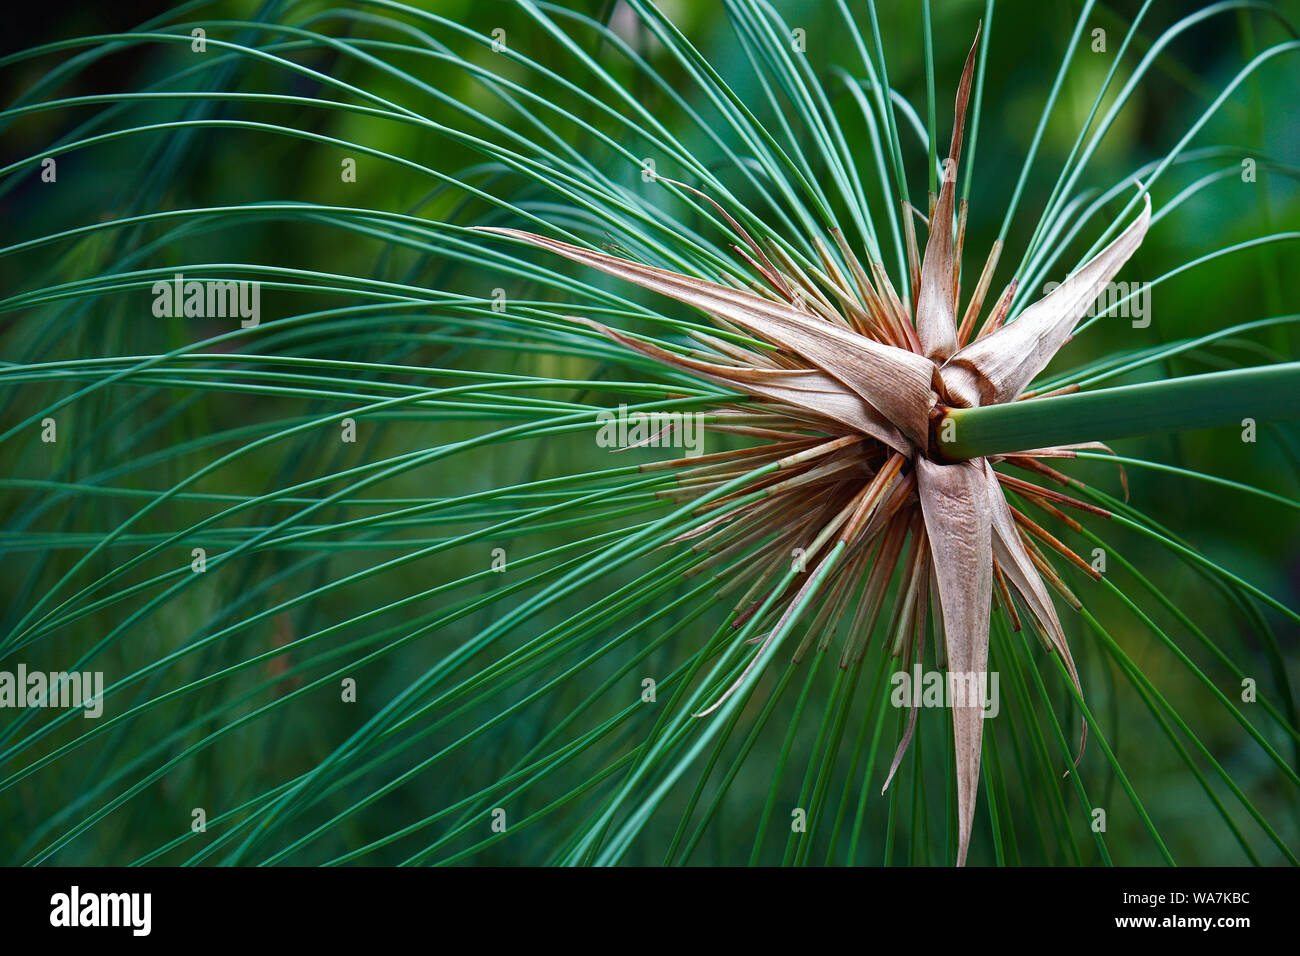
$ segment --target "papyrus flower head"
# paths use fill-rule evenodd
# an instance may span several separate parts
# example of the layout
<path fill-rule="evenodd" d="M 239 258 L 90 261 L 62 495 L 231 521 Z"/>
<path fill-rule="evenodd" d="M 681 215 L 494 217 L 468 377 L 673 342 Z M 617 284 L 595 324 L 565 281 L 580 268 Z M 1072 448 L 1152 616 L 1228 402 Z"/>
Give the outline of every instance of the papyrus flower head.
<path fill-rule="evenodd" d="M 732 337 L 697 336 L 699 348 L 679 353 L 588 321 L 616 342 L 685 372 L 742 392 L 750 401 L 718 410 L 716 427 L 763 439 L 763 445 L 687 460 L 679 488 L 686 497 L 715 488 L 756 464 L 780 463 L 755 494 L 730 494 L 707 504 L 706 520 L 681 538 L 718 560 L 760 543 L 759 557 L 737 580 L 754 582 L 736 606 L 737 626 L 759 611 L 777 618 L 762 640 L 781 632 L 782 619 L 815 587 L 825 596 L 798 654 L 818 638 L 818 623 L 836 614 L 853 618 L 842 665 L 861 655 L 878 623 L 886 620 L 888 648 L 908 665 L 924 651 L 931 602 L 948 674 L 974 675 L 979 685 L 987 669 L 991 604 L 999 599 L 1019 627 L 1016 606 L 1080 684 L 1048 586 L 1076 604 L 1045 554 L 1050 549 L 1095 576 L 1094 570 L 1039 524 L 1007 501 L 1008 487 L 1058 521 L 1074 524 L 1057 506 L 1105 512 L 1031 481 L 1001 472 L 1007 463 L 1049 480 L 1065 480 L 1041 459 L 1071 455 L 1069 447 L 1030 449 L 994 458 L 949 460 L 935 431 L 946 407 L 971 407 L 1024 400 L 1028 385 L 1067 341 L 1092 302 L 1138 247 L 1150 223 L 1150 202 L 1119 237 L 1042 299 L 1008 317 L 1015 279 L 980 322 L 1000 246 L 995 244 L 964 311 L 959 311 L 959 273 L 966 209 L 955 209 L 955 182 L 975 53 L 973 45 L 958 88 L 950 149 L 939 194 L 933 198 L 923 260 L 909 228 L 913 286 L 899 294 L 879 261 L 862 262 L 838 232 L 830 237 L 848 271 L 847 275 L 821 238 L 822 270 L 803 270 L 775 245 L 761 245 L 724 212 L 755 282 L 729 285 L 683 275 L 518 230 L 492 229 L 698 308 L 724 330 L 748 333 L 754 346 L 738 345 Z M 967 698 L 952 701 L 959 827 L 958 864 L 966 859 L 976 800 L 983 730 L 981 701 Z M 770 603 L 771 577 L 759 571 L 786 563 L 796 552 L 803 572 Z M 889 772 L 891 779 L 916 726 L 914 710 Z M 892 608 L 884 605 L 894 576 L 899 578 Z"/>

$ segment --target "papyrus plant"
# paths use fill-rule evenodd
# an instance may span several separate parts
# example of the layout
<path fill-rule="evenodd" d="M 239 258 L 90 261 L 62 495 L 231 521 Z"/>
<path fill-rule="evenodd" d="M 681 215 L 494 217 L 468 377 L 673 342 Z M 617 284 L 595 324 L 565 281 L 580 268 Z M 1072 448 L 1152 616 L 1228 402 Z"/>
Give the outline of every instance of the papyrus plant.
<path fill-rule="evenodd" d="M 1294 417 L 1300 373 L 1283 339 L 1212 375 L 1168 375 L 1171 360 L 1297 317 L 1226 315 L 1208 336 L 1144 338 L 1128 350 L 1089 352 L 1079 333 L 1119 320 L 1097 297 L 1133 269 L 1166 215 L 1227 179 L 1221 169 L 1174 188 L 1181 167 L 1240 169 L 1240 150 L 1192 141 L 1253 80 L 1293 69 L 1300 45 L 1285 18 L 1228 1 L 1151 29 L 1148 4 L 1118 31 L 1058 175 L 1024 212 L 1043 137 L 1099 11 L 1088 1 L 1073 20 L 1019 172 L 977 167 L 975 153 L 985 78 L 1013 62 L 1012 45 L 993 43 L 1002 9 L 943 11 L 947 33 L 977 36 L 964 61 L 937 59 L 928 1 L 887 34 L 874 4 L 826 3 L 822 46 L 762 0 L 729 1 L 731 68 L 714 65 L 668 10 L 631 0 L 604 17 L 525 0 L 493 9 L 503 25 L 377 0 L 339 10 L 273 3 L 248 20 L 199 19 L 198 4 L 130 32 L 67 41 L 0 60 L 4 68 L 56 53 L 68 60 L 4 105 L 4 129 L 50 114 L 80 118 L 0 171 L 5 189 L 58 161 L 127 146 L 140 184 L 96 221 L 53 222 L 4 238 L 5 259 L 23 264 L 7 297 L 4 440 L 23 450 L 6 484 L 17 502 L 3 540 L 24 566 L 0 642 L 0 668 L 29 656 L 108 671 L 105 718 L 90 729 L 34 708 L 0 726 L 0 795 L 43 787 L 11 856 L 36 863 L 105 854 L 114 862 L 448 862 L 496 858 L 569 863 L 686 862 L 716 839 L 715 859 L 768 862 L 763 840 L 791 819 L 782 862 L 893 860 L 904 813 L 911 861 L 1112 861 L 1097 815 L 1115 786 L 1159 858 L 1174 858 L 1116 752 L 1122 721 L 1098 718 L 1096 700 L 1143 705 L 1226 834 L 1248 859 L 1293 861 L 1295 822 L 1263 810 L 1135 658 L 1109 614 L 1131 609 L 1266 765 L 1269 802 L 1295 802 L 1297 726 L 1276 622 L 1300 622 L 1289 604 L 1126 502 L 1130 474 L 1205 478 L 1182 465 L 1114 454 L 1112 440 Z M 1242 14 L 1241 29 L 1281 37 L 1248 58 L 1155 160 L 1128 159 L 1113 184 L 1090 181 L 1091 161 L 1133 94 L 1177 38 Z M 1118 528 L 1202 576 L 1253 635 L 1230 652 L 1106 538 Z M 238 170 L 262 140 L 287 140 L 287 162 L 331 173 L 297 190 L 217 200 L 192 170 L 205 144 L 227 145 Z M 151 288 L 184 277 L 261 282 L 263 318 L 250 328 L 196 311 L 190 322 L 140 324 Z M 914 700 L 888 709 L 887 675 L 933 666 L 982 690 L 990 670 L 1004 672 L 1001 754 L 978 696 L 953 699 L 931 723 Z M 682 419 L 611 454 L 590 438 L 613 406 L 702 417 L 713 444 L 697 458 L 664 453 Z M 86 64 L 131 48 L 164 51 L 142 88 L 72 96 L 58 87 Z M 1201 265 L 1296 239 L 1282 231 L 1202 247 L 1148 283 L 1184 281 Z M 924 55 L 925 119 L 890 82 L 886 50 L 918 41 Z M 205 828 L 150 829 L 155 785 L 176 805 L 205 808 Z M 975 258 L 967 227 L 994 200 L 1002 228 Z M 1214 477 L 1218 489 L 1259 497 L 1293 522 L 1294 499 Z M 105 771 L 75 793 L 60 770 L 91 755 Z M 951 73 L 956 93 L 943 155 L 937 74 Z M 51 420 L 77 443 L 60 456 L 32 438 Z M 1158 610 L 1153 616 L 1112 579 L 1117 565 Z M 1246 704 L 1236 685 L 1266 668 L 1270 683 Z M 1254 150 L 1262 176 L 1295 171 Z"/>
<path fill-rule="evenodd" d="M 878 261 L 870 263 L 877 287 L 852 251 L 839 241 L 856 287 L 828 262 L 824 290 L 805 276 L 787 275 L 738 225 L 760 277 L 768 283 L 763 295 L 638 264 L 527 233 L 495 229 L 697 307 L 726 328 L 741 328 L 776 351 L 723 347 L 705 358 L 680 356 L 597 325 L 611 339 L 755 398 L 752 413 L 778 432 L 774 441 L 728 457 L 729 470 L 712 479 L 716 486 L 751 464 L 778 461 L 778 472 L 800 471 L 772 481 L 763 499 L 741 507 L 724 498 L 705 513 L 710 520 L 684 538 L 709 533 L 709 551 L 747 533 L 764 538 L 759 556 L 783 555 L 811 539 L 804 556 L 822 561 L 777 609 L 784 612 L 816 585 L 851 592 L 857 580 L 875 571 L 876 592 L 864 595 L 860 635 L 872 633 L 883 606 L 880 583 L 891 577 L 903 541 L 912 537 L 899 588 L 908 660 L 920 653 L 927 630 L 926 598 L 932 584 L 948 669 L 986 686 L 990 614 L 995 575 L 1010 608 L 1013 594 L 1036 628 L 1062 657 L 1077 688 L 1078 675 L 1040 569 L 1058 581 L 1033 539 L 1057 550 L 1085 570 L 1091 566 L 1004 499 L 1003 481 L 1058 515 L 1054 502 L 1096 512 L 1081 501 L 996 471 L 984 456 L 954 461 L 930 428 L 945 407 L 971 408 L 1017 401 L 1069 337 L 1087 309 L 1138 247 L 1150 223 L 1150 206 L 1114 241 L 1041 300 L 1007 318 L 1012 284 L 984 323 L 980 321 L 984 280 L 957 327 L 959 255 L 953 236 L 958 160 L 977 47 L 972 47 L 962 75 L 950 148 L 920 271 L 904 304 Z M 974 813 L 985 713 L 983 696 L 952 703 L 959 829 L 957 863 L 965 862 Z M 1076 445 L 1019 450 L 1004 460 L 1051 476 L 1038 459 L 1069 457 Z M 784 630 L 780 617 L 760 644 L 760 652 Z M 915 725 L 911 724 L 890 770 L 896 769 Z M 983 274 L 990 277 L 998 257 L 994 251 Z M 909 261 L 921 259 L 913 243 Z"/>

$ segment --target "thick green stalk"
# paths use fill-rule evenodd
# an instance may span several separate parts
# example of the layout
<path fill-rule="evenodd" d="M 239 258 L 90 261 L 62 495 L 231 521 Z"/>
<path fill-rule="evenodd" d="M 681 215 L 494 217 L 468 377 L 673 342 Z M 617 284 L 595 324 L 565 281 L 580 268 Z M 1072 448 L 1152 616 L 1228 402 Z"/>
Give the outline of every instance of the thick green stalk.
<path fill-rule="evenodd" d="M 943 456 L 954 460 L 1064 444 L 1227 425 L 1245 426 L 1245 419 L 1260 421 L 1300 417 L 1300 362 L 1291 362 L 980 407 L 947 409 L 934 430 L 934 443 Z"/>

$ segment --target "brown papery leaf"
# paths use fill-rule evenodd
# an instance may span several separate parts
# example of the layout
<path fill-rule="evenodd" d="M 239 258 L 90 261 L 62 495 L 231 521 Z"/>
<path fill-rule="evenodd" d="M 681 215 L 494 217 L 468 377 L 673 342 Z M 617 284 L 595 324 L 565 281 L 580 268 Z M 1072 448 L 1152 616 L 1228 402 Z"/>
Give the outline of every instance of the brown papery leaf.
<path fill-rule="evenodd" d="M 852 388 L 920 448 L 928 443 L 928 415 L 933 403 L 934 364 L 920 355 L 875 341 L 844 327 L 836 326 L 785 305 L 707 281 L 648 266 L 514 229 L 473 227 L 488 232 L 524 241 L 690 305 L 799 355 Z"/>
<path fill-rule="evenodd" d="M 1082 689 L 1077 670 L 1052 600 L 1034 562 L 1025 547 L 999 483 L 998 477 L 991 467 L 987 469 L 987 486 L 986 499 L 990 506 L 993 554 L 1010 585 L 1016 590 L 1044 631 L 1064 662 L 1076 689 L 1082 697 Z M 1086 720 L 1083 724 L 1076 763 L 1086 742 L 1087 727 Z"/>
<path fill-rule="evenodd" d="M 876 438 L 898 451 L 909 454 L 909 444 L 898 429 L 857 394 L 837 379 L 818 369 L 776 370 L 711 364 L 674 353 L 648 342 L 638 340 L 590 320 L 575 317 L 573 320 L 593 327 L 616 342 L 668 365 L 693 372 L 707 379 L 756 396 L 772 399 L 803 408 Z"/>
<path fill-rule="evenodd" d="M 1069 338 L 1079 320 L 1104 288 L 1142 242 L 1150 223 L 1151 205 L 1149 195 L 1143 194 L 1144 209 L 1137 219 L 1116 239 L 1048 295 L 1028 307 L 1013 321 L 957 351 L 942 368 L 941 375 L 949 390 L 960 394 L 979 393 L 981 405 L 1013 401 L 1051 360 Z"/>
<path fill-rule="evenodd" d="M 987 665 L 992 587 L 992 510 L 989 503 L 989 469 L 983 457 L 944 466 L 919 456 L 915 461 L 917 488 L 934 566 L 946 644 L 949 687 L 953 687 L 954 676 L 974 679 L 981 690 L 987 686 Z M 957 865 L 964 865 L 971 836 L 979 779 L 984 713 L 980 700 L 952 700 L 957 786 L 959 835 Z"/>
<path fill-rule="evenodd" d="M 965 116 L 979 34 L 979 29 L 968 55 L 956 97 L 954 125 L 949 154 L 938 201 L 930 221 L 930 232 L 921 269 L 920 287 L 916 311 L 917 336 L 924 354 L 942 363 L 958 349 L 955 313 L 955 277 L 952 226 L 953 222 L 957 159 L 960 153 Z"/>

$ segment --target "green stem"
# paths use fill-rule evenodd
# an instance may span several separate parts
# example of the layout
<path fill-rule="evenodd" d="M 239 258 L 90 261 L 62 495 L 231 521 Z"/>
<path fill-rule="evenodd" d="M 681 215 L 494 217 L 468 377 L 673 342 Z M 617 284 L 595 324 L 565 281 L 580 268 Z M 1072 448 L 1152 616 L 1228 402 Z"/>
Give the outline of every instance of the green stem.
<path fill-rule="evenodd" d="M 956 460 L 1050 446 L 1227 425 L 1244 426 L 1244 418 L 1259 421 L 1300 417 L 1300 362 L 1290 362 L 974 408 L 948 408 L 935 427 L 935 444 L 945 458 Z"/>

